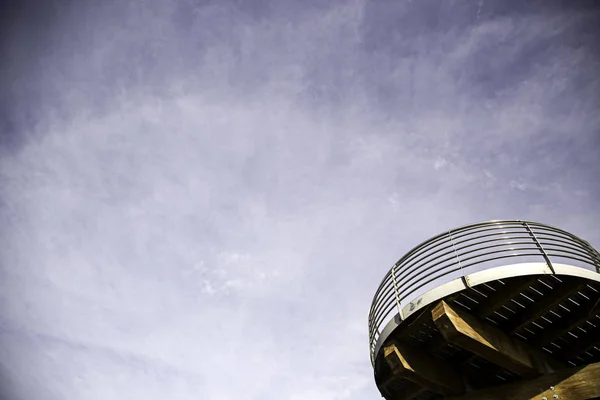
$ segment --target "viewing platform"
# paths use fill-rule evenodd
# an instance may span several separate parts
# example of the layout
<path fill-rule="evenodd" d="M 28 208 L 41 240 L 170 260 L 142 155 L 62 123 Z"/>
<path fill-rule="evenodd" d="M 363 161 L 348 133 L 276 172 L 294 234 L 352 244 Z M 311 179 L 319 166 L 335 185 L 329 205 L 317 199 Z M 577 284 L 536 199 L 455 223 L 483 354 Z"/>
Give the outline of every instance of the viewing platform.
<path fill-rule="evenodd" d="M 578 400 L 600 398 L 600 254 L 586 241 L 566 231 L 536 222 L 516 220 L 500 220 L 474 224 L 447 231 L 424 242 L 407 253 L 387 273 L 375 294 L 369 313 L 369 339 L 371 360 L 378 389 L 386 400 L 473 399 L 567 399 Z"/>

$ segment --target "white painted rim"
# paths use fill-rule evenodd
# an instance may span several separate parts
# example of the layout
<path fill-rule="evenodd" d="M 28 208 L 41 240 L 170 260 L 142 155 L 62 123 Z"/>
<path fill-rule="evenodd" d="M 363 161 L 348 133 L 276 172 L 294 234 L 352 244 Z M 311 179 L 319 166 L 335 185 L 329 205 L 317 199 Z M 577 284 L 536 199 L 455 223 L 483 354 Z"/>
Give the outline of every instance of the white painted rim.
<path fill-rule="evenodd" d="M 375 347 L 374 356 L 376 357 L 381 347 L 387 338 L 402 322 L 416 312 L 434 302 L 464 289 L 500 279 L 505 279 L 522 276 L 539 275 L 553 275 L 552 271 L 546 263 L 539 262 L 537 263 L 520 263 L 487 269 L 475 272 L 453 280 L 436 287 L 413 299 L 405 306 L 401 310 L 402 319 L 398 313 L 387 323 L 377 341 Z M 596 282 L 600 282 L 600 274 L 596 272 L 579 267 L 566 264 L 561 264 L 553 263 L 554 275 L 568 276 L 572 276 L 590 280 Z"/>

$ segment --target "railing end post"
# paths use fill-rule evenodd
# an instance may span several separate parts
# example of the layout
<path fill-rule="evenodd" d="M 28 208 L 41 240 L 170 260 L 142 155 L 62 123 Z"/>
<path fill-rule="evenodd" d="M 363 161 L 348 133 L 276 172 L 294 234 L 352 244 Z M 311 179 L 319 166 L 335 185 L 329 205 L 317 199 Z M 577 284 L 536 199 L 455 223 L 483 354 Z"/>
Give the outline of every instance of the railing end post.
<path fill-rule="evenodd" d="M 399 325 L 405 319 L 402 314 L 402 309 L 396 316 L 395 314 L 394 320 L 395 318 L 395 323 Z"/>

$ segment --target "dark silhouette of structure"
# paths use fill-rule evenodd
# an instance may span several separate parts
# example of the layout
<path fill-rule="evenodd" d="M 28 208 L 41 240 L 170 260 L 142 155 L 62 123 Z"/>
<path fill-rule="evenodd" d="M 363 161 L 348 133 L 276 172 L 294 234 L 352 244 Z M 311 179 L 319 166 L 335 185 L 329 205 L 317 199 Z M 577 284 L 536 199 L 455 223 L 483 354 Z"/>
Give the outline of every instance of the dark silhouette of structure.
<path fill-rule="evenodd" d="M 374 296 L 369 315 L 370 354 L 378 389 L 386 400 L 470 399 L 487 400 L 505 399 L 576 400 L 600 398 L 600 254 L 587 242 L 568 232 L 539 223 L 519 220 L 503 220 L 475 224 L 447 231 L 420 244 L 399 260 L 386 275 Z"/>

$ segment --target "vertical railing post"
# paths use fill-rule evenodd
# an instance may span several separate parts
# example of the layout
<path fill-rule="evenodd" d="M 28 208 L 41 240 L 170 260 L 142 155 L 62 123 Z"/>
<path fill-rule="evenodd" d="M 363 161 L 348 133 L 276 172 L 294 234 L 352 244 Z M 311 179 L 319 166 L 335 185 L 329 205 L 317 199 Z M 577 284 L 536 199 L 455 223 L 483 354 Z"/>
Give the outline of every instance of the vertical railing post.
<path fill-rule="evenodd" d="M 451 231 L 448 231 L 447 233 L 454 252 L 455 257 L 461 273 L 461 279 L 466 288 L 470 288 L 470 285 L 465 275 L 460 258 L 457 251 L 453 238 Z"/>
<path fill-rule="evenodd" d="M 397 264 L 396 262 L 393 266 L 391 271 L 394 290 L 395 297 L 398 311 L 398 314 L 401 321 L 404 319 L 402 313 L 401 303 L 398 291 L 398 289 L 396 277 L 396 270 Z"/>
<path fill-rule="evenodd" d="M 548 266 L 552 273 L 553 274 L 555 274 L 555 271 L 551 261 L 549 257 L 543 247 L 534 233 L 528 224 L 524 221 L 520 221 L 527 231 L 540 251 Z"/>

